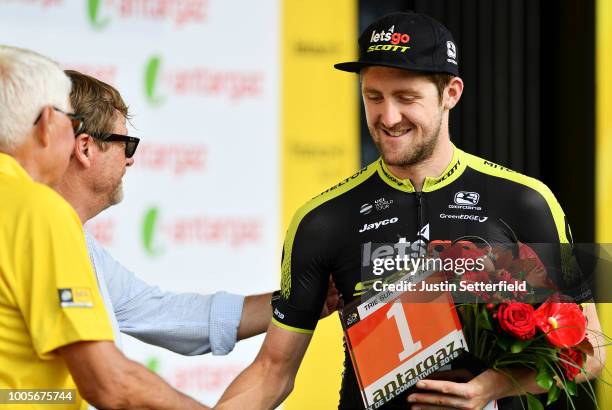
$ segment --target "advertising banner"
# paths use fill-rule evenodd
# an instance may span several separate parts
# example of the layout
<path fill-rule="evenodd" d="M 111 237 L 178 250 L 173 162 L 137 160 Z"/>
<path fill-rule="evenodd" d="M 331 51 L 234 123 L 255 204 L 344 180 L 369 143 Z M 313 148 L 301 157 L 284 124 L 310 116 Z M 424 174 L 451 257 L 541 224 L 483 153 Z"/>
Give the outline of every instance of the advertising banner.
<path fill-rule="evenodd" d="M 279 287 L 280 165 L 279 48 L 280 5 L 278 0 L 229 2 L 218 0 L 79 0 L 0 0 L 0 43 L 31 49 L 58 61 L 64 68 L 75 69 L 109 83 L 119 89 L 133 116 L 128 127 L 130 135 L 142 138 L 133 164 L 124 176 L 124 202 L 105 211 L 86 225 L 116 259 L 143 280 L 168 291 L 211 293 L 222 290 L 242 294 L 268 293 Z M 264 338 L 259 337 L 239 343 L 229 356 L 184 357 L 123 336 L 125 354 L 149 367 L 178 389 L 212 406 L 235 376 L 252 361 Z"/>

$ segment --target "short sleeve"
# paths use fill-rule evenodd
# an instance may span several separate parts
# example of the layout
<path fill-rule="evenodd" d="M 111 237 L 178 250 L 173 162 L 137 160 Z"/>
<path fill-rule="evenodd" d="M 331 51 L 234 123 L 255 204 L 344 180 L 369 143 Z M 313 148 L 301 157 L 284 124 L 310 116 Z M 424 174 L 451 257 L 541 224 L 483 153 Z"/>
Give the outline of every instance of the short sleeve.
<path fill-rule="evenodd" d="M 296 213 L 288 230 L 284 244 L 282 259 L 281 296 L 273 305 L 273 323 L 281 328 L 300 333 L 313 333 L 319 318 L 321 310 L 325 300 L 328 282 L 332 268 L 330 253 L 332 247 L 328 244 L 330 227 L 329 220 L 317 208 L 310 212 L 306 205 Z"/>
<path fill-rule="evenodd" d="M 16 301 L 23 315 L 30 334 L 35 351 L 40 358 L 45 359 L 52 357 L 52 352 L 59 347 L 80 341 L 113 340 L 112 329 L 102 300 L 87 252 L 83 229 L 75 212 L 59 195 L 44 186 L 34 192 L 34 197 L 25 205 L 16 224 L 13 288 Z"/>

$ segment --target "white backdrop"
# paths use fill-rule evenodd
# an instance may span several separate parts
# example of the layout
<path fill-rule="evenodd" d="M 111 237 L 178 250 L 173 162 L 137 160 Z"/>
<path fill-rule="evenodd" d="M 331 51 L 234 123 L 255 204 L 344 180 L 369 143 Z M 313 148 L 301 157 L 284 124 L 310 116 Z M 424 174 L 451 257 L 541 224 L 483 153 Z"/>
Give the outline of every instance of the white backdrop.
<path fill-rule="evenodd" d="M 279 245 L 279 0 L 247 1 L 203 0 L 0 0 L 0 43 L 28 48 L 53 58 L 67 68 L 73 68 L 95 76 L 118 87 L 134 116 L 130 134 L 142 138 L 133 166 L 124 177 L 125 195 L 124 202 L 106 211 L 89 224 L 89 228 L 117 259 L 143 279 L 167 290 L 209 292 L 223 290 L 245 294 L 270 291 L 278 287 Z M 262 341 L 261 337 L 240 343 L 228 357 L 182 357 L 123 336 L 127 355 L 148 365 L 176 387 L 209 404 L 213 404 L 230 381 L 252 360 Z"/>

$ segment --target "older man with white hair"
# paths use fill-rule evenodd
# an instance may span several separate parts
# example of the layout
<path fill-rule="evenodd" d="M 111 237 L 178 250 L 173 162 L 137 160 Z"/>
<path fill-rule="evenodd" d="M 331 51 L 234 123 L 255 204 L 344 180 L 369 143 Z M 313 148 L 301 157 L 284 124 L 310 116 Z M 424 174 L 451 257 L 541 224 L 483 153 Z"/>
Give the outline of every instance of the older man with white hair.
<path fill-rule="evenodd" d="M 1 400 L 11 408 L 27 401 L 27 409 L 48 408 L 49 403 L 64 403 L 63 408 L 87 408 L 86 400 L 101 408 L 201 409 L 205 407 L 175 390 L 142 366 L 126 358 L 114 345 L 112 331 L 87 253 L 83 231 L 78 216 L 66 201 L 49 187 L 58 184 L 67 166 L 83 121 L 71 112 L 69 97 L 71 82 L 58 65 L 46 58 L 30 51 L 0 45 L 0 325 L 0 389 L 7 389 Z M 20 394 L 22 389 L 40 389 L 37 395 Z"/>

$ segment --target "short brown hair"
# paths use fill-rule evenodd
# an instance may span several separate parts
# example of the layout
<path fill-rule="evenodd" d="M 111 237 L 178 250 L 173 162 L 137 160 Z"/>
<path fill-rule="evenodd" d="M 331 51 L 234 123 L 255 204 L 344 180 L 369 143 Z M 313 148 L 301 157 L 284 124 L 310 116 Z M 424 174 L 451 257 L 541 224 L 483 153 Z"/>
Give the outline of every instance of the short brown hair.
<path fill-rule="evenodd" d="M 428 78 L 436 87 L 438 91 L 438 95 L 441 104 L 443 97 L 443 93 L 445 89 L 448 85 L 454 76 L 454 75 L 446 73 L 425 73 L 424 76 Z"/>
<path fill-rule="evenodd" d="M 118 111 L 124 117 L 129 120 L 129 116 L 128 107 L 125 103 L 120 94 L 114 87 L 93 77 L 74 70 L 65 70 L 72 83 L 72 87 L 70 95 L 70 99 L 74 112 L 84 117 L 82 132 L 90 135 L 111 132 Z M 94 138 L 97 145 L 102 149 L 106 149 L 106 144 Z"/>

